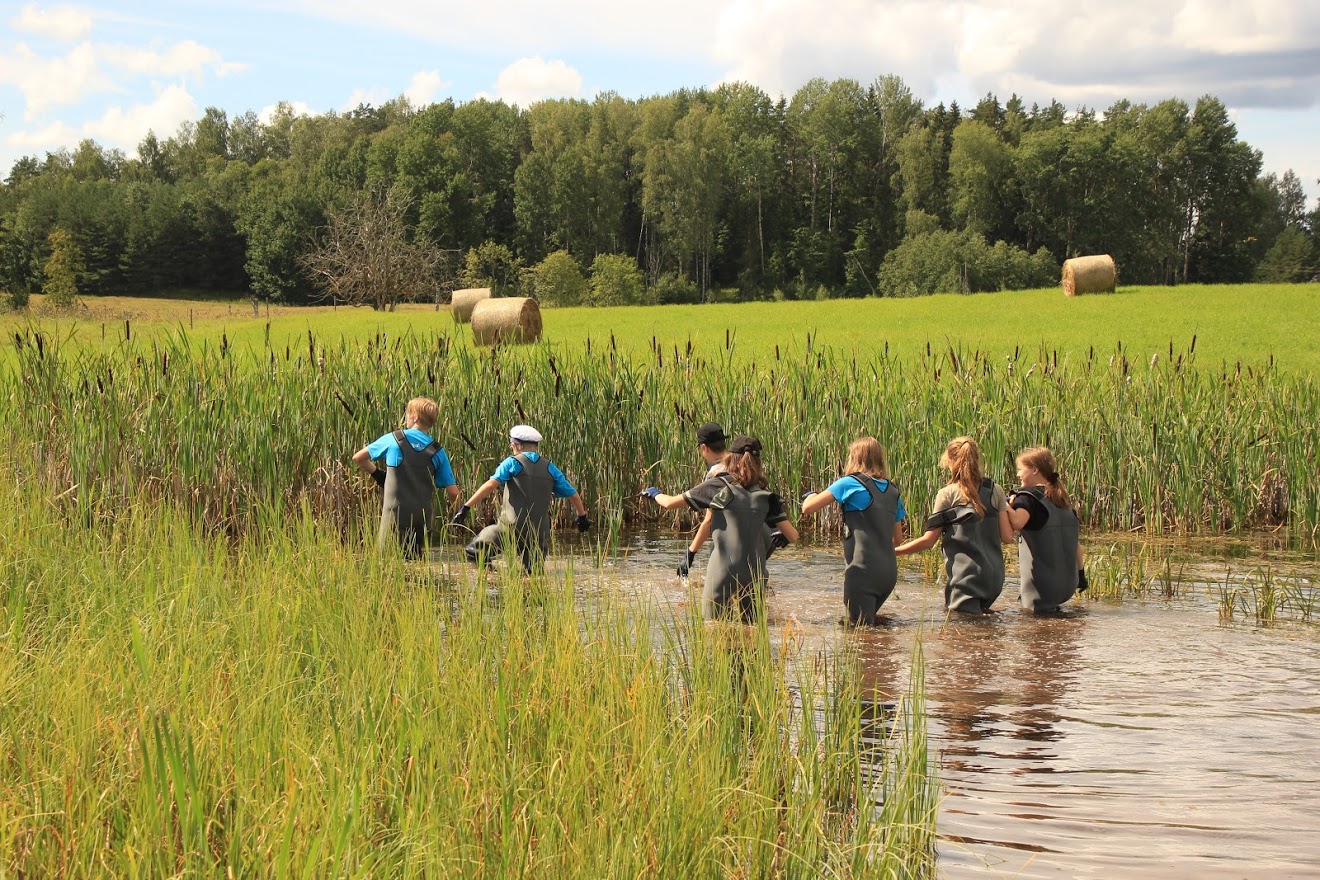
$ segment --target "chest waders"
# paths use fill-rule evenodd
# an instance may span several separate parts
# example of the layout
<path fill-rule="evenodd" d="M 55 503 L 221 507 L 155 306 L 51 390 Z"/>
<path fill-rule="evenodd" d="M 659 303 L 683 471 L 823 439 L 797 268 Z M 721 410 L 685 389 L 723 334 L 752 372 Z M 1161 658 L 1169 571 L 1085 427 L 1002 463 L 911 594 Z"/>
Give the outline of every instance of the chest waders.
<path fill-rule="evenodd" d="M 1035 612 L 1054 611 L 1073 596 L 1077 587 L 1079 523 L 1076 513 L 1072 509 L 1058 507 L 1046 496 L 1042 486 L 1021 489 L 1036 498 L 1047 512 L 1047 520 L 1040 529 L 1020 531 L 1018 546 L 1021 577 L 1020 601 L 1023 608 Z"/>
<path fill-rule="evenodd" d="M 979 494 L 987 515 L 964 517 L 945 527 L 942 534 L 942 548 L 946 564 L 945 604 L 949 610 L 973 614 L 986 614 L 1002 592 L 1005 573 L 1004 561 L 999 533 L 998 513 L 992 507 L 994 482 L 986 478 L 981 485 Z"/>
<path fill-rule="evenodd" d="M 504 485 L 501 513 L 497 522 L 483 529 L 465 549 L 470 560 L 480 563 L 491 559 L 508 547 L 516 550 L 524 570 L 531 572 L 540 564 L 549 548 L 550 526 L 549 510 L 553 495 L 554 479 L 549 470 L 549 462 L 543 455 L 532 461 L 525 452 L 513 456 L 523 468 Z"/>
<path fill-rule="evenodd" d="M 882 493 L 868 474 L 850 474 L 870 493 L 871 505 L 864 510 L 844 510 L 843 515 L 845 529 L 843 550 L 846 566 L 844 574 L 844 603 L 850 621 L 856 624 L 875 625 L 877 611 L 893 591 L 897 580 L 897 564 L 893 541 L 893 534 L 897 516 L 899 492 L 891 481 Z"/>
<path fill-rule="evenodd" d="M 387 466 L 381 519 L 378 534 L 378 549 L 385 553 L 398 544 L 409 558 L 420 556 L 428 541 L 434 509 L 434 496 L 436 472 L 432 459 L 442 448 L 434 440 L 420 452 L 412 447 L 403 431 L 394 431 L 393 436 L 401 452 L 399 465 Z"/>
<path fill-rule="evenodd" d="M 727 619 L 752 623 L 758 619 L 764 595 L 767 549 L 764 533 L 771 497 L 768 490 L 758 488 L 749 490 L 728 479 L 725 486 L 712 501 L 711 552 L 703 584 L 702 611 L 705 619 Z"/>

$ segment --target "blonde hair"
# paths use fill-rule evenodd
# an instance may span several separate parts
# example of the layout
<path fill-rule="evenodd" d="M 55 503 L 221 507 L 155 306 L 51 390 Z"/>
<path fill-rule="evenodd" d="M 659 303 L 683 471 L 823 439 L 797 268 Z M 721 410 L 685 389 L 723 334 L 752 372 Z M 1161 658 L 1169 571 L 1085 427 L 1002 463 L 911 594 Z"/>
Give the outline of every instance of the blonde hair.
<path fill-rule="evenodd" d="M 862 436 L 853 441 L 849 447 L 845 473 L 849 474 L 861 472 L 877 479 L 889 479 L 886 451 L 882 444 L 872 436 Z"/>
<path fill-rule="evenodd" d="M 948 443 L 940 461 L 940 466 L 949 470 L 951 474 L 951 484 L 958 486 L 965 500 L 972 505 L 980 516 L 984 517 L 986 513 L 985 506 L 980 495 L 982 476 L 979 448 L 974 440 L 966 436 L 955 437 Z"/>
<path fill-rule="evenodd" d="M 1034 468 L 1040 472 L 1046 481 L 1045 496 L 1056 506 L 1062 508 L 1072 508 L 1071 501 L 1061 481 L 1055 458 L 1047 446 L 1028 447 L 1021 451 L 1015 460 L 1017 464 Z"/>
<path fill-rule="evenodd" d="M 425 397 L 415 397 L 408 402 L 405 412 L 405 418 L 413 421 L 420 427 L 427 430 L 433 428 L 438 418 L 438 404 L 432 399 Z"/>

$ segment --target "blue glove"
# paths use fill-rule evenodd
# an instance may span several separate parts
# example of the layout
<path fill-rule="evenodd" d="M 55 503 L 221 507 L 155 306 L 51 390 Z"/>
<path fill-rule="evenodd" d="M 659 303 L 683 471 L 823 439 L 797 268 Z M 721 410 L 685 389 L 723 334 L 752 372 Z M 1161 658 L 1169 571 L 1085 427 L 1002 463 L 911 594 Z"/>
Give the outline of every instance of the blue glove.
<path fill-rule="evenodd" d="M 639 493 L 653 500 L 661 493 L 660 489 L 654 486 L 649 486 Z"/>

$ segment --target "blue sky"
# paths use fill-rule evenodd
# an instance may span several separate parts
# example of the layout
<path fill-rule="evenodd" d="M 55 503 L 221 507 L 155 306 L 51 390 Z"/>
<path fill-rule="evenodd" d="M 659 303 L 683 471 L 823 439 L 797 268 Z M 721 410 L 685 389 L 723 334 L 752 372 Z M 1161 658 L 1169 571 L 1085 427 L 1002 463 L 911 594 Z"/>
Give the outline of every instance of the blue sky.
<path fill-rule="evenodd" d="M 456 2 L 311 0 L 178 0 L 170 2 L 12 3 L 0 15 L 0 172 L 21 156 L 74 147 L 85 136 L 130 154 L 149 128 L 163 138 L 213 105 L 233 115 L 287 101 L 310 112 L 340 111 L 406 94 L 415 102 L 495 96 L 524 106 L 543 97 L 592 96 L 603 89 L 637 97 L 732 80 L 751 81 L 773 95 L 789 94 L 812 76 L 855 78 L 864 84 L 886 73 L 899 74 L 925 103 L 954 100 L 969 106 L 985 93 L 1103 108 L 1119 97 L 1148 102 L 1213 93 L 1229 106 L 1242 137 L 1264 153 L 1265 171 L 1296 170 L 1313 199 L 1320 191 L 1320 5 L 1287 0 L 1080 0 L 1069 5 L 1048 0 L 671 0 L 663 5 L 594 0 Z"/>

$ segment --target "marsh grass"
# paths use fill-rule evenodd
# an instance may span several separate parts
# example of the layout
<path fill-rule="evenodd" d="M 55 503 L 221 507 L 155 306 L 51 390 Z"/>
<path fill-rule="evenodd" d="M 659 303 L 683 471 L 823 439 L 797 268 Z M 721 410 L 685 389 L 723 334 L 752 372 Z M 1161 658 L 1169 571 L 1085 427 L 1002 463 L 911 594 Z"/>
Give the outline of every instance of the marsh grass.
<path fill-rule="evenodd" d="M 1320 607 L 1320 594 L 1313 578 L 1294 573 L 1279 573 L 1270 565 L 1256 567 L 1244 575 L 1235 578 L 1231 569 L 1226 569 L 1223 580 L 1215 583 L 1220 619 L 1226 622 L 1233 622 L 1240 616 L 1261 625 L 1273 624 L 1281 619 L 1308 623 L 1314 620 Z"/>
<path fill-rule="evenodd" d="M 404 565 L 326 531 L 305 504 L 283 510 L 278 520 L 230 538 L 203 530 L 183 506 L 138 497 L 110 516 L 87 518 L 83 507 L 13 484 L 1 491 L 10 514 L 0 520 L 0 755 L 0 876 L 57 877 L 265 876 L 280 877 L 792 877 L 933 876 L 934 801 L 926 754 L 918 665 L 913 693 L 882 740 L 865 737 L 862 700 L 847 664 L 808 660 L 778 645 L 766 628 L 730 631 L 605 594 L 582 608 L 574 577 L 500 578 L 484 586 L 442 564 Z"/>
<path fill-rule="evenodd" d="M 530 421 L 545 433 L 544 451 L 582 488 L 595 520 L 628 526 L 655 520 L 655 510 L 636 501 L 637 490 L 650 483 L 675 491 L 698 482 L 702 474 L 691 437 L 696 425 L 713 417 L 732 431 L 762 436 L 771 486 L 791 501 L 837 478 L 849 440 L 871 432 L 886 444 L 894 477 L 914 515 L 927 507 L 943 480 L 936 463 L 948 438 L 967 432 L 980 440 L 988 474 L 1010 485 L 1016 451 L 1041 442 L 1054 448 L 1089 529 L 1146 534 L 1236 534 L 1270 528 L 1286 541 L 1313 545 L 1320 536 L 1320 487 L 1313 465 L 1320 457 L 1320 387 L 1311 376 L 1239 365 L 1205 369 L 1195 365 L 1195 344 L 1148 362 L 1131 362 L 1123 349 L 1071 360 L 1047 349 L 1000 358 L 952 345 L 899 358 L 879 350 L 865 357 L 817 346 L 803 352 L 737 359 L 733 333 L 723 348 L 707 354 L 675 346 L 629 355 L 612 338 L 571 352 L 543 346 L 473 350 L 443 334 L 330 340 L 308 332 L 297 344 L 267 340 L 242 348 L 179 331 L 151 339 L 125 338 L 105 352 L 70 347 L 32 326 L 18 332 L 0 378 L 8 397 L 0 421 L 18 441 L 22 478 L 35 480 L 90 517 L 105 516 L 138 491 L 180 504 L 209 528 L 240 534 L 261 510 L 278 517 L 306 503 L 323 527 L 346 533 L 373 500 L 371 486 L 347 466 L 350 453 L 398 424 L 407 398 L 425 392 L 442 402 L 438 436 L 448 449 L 463 487 L 479 485 L 504 455 L 507 426 Z M 825 535 L 838 534 L 836 511 L 812 523 Z M 660 520 L 678 527 L 690 524 L 685 514 Z"/>

